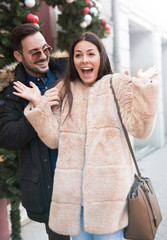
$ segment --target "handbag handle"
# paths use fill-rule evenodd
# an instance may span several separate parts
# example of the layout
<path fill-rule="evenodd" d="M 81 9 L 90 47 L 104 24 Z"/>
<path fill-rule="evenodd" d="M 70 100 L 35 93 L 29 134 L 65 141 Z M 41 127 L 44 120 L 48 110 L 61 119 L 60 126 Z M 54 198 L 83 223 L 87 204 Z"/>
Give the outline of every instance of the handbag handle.
<path fill-rule="evenodd" d="M 125 136 L 130 150 L 135 166 L 137 171 L 138 176 L 141 178 L 141 174 L 137 163 L 133 149 L 131 145 L 131 143 L 129 137 L 129 136 L 125 127 L 123 123 L 120 111 L 120 109 L 117 98 L 116 97 L 114 89 L 112 83 L 112 77 L 110 83 L 111 89 L 113 94 L 117 109 L 118 115 L 120 119 L 120 120 L 124 133 Z"/>

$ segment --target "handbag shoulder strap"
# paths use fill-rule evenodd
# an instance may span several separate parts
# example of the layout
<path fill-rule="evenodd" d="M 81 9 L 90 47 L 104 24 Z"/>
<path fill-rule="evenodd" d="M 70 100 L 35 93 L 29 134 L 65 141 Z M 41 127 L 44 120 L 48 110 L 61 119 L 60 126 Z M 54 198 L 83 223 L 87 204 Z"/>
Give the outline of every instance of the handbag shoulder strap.
<path fill-rule="evenodd" d="M 120 119 L 120 120 L 124 133 L 125 136 L 130 150 L 135 166 L 137 171 L 138 176 L 141 177 L 141 174 L 137 163 L 133 149 L 131 145 L 131 143 L 129 137 L 129 136 L 125 127 L 123 123 L 120 111 L 120 109 L 117 98 L 116 97 L 114 89 L 112 83 L 112 77 L 110 83 L 111 89 L 113 94 L 117 109 L 118 115 Z"/>

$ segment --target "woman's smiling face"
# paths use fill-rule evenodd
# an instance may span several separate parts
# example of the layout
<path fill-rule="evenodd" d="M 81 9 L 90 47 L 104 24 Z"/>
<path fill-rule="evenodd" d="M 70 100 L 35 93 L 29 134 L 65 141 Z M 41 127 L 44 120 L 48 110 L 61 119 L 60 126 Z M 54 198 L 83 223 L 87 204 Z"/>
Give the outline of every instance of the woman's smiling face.
<path fill-rule="evenodd" d="M 92 43 L 84 40 L 77 43 L 74 49 L 74 64 L 77 71 L 82 81 L 85 86 L 90 86 L 96 81 L 98 74 L 100 63 L 100 54 L 97 47 Z"/>

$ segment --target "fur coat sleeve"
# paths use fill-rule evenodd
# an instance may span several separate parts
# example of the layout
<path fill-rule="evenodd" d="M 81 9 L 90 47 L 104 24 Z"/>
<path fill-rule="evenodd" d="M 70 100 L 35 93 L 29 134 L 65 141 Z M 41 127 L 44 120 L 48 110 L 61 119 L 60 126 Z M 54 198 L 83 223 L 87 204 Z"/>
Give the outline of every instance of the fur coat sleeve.
<path fill-rule="evenodd" d="M 130 79 L 129 77 L 123 74 L 114 74 L 112 80 L 120 108 L 122 119 L 125 126 L 129 134 L 137 138 L 143 139 L 149 136 L 154 128 L 155 120 L 155 116 L 157 112 L 158 102 L 158 84 L 156 80 L 132 78 L 132 86 L 128 83 Z"/>
<path fill-rule="evenodd" d="M 59 131 L 60 119 L 60 110 L 57 108 L 51 109 L 45 96 L 42 96 L 42 99 L 39 105 L 35 108 L 33 108 L 31 103 L 29 103 L 25 109 L 24 113 L 28 120 L 32 125 L 38 134 L 41 139 L 49 148 L 53 149 L 58 148 Z"/>

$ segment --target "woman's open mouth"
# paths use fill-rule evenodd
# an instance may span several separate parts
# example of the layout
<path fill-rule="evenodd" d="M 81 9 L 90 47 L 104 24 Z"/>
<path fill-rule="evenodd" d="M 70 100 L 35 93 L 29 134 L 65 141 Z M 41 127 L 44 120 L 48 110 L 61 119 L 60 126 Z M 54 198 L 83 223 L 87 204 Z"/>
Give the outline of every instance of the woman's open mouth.
<path fill-rule="evenodd" d="M 93 70 L 93 68 L 82 68 L 81 70 L 84 76 L 88 76 L 92 74 Z"/>

